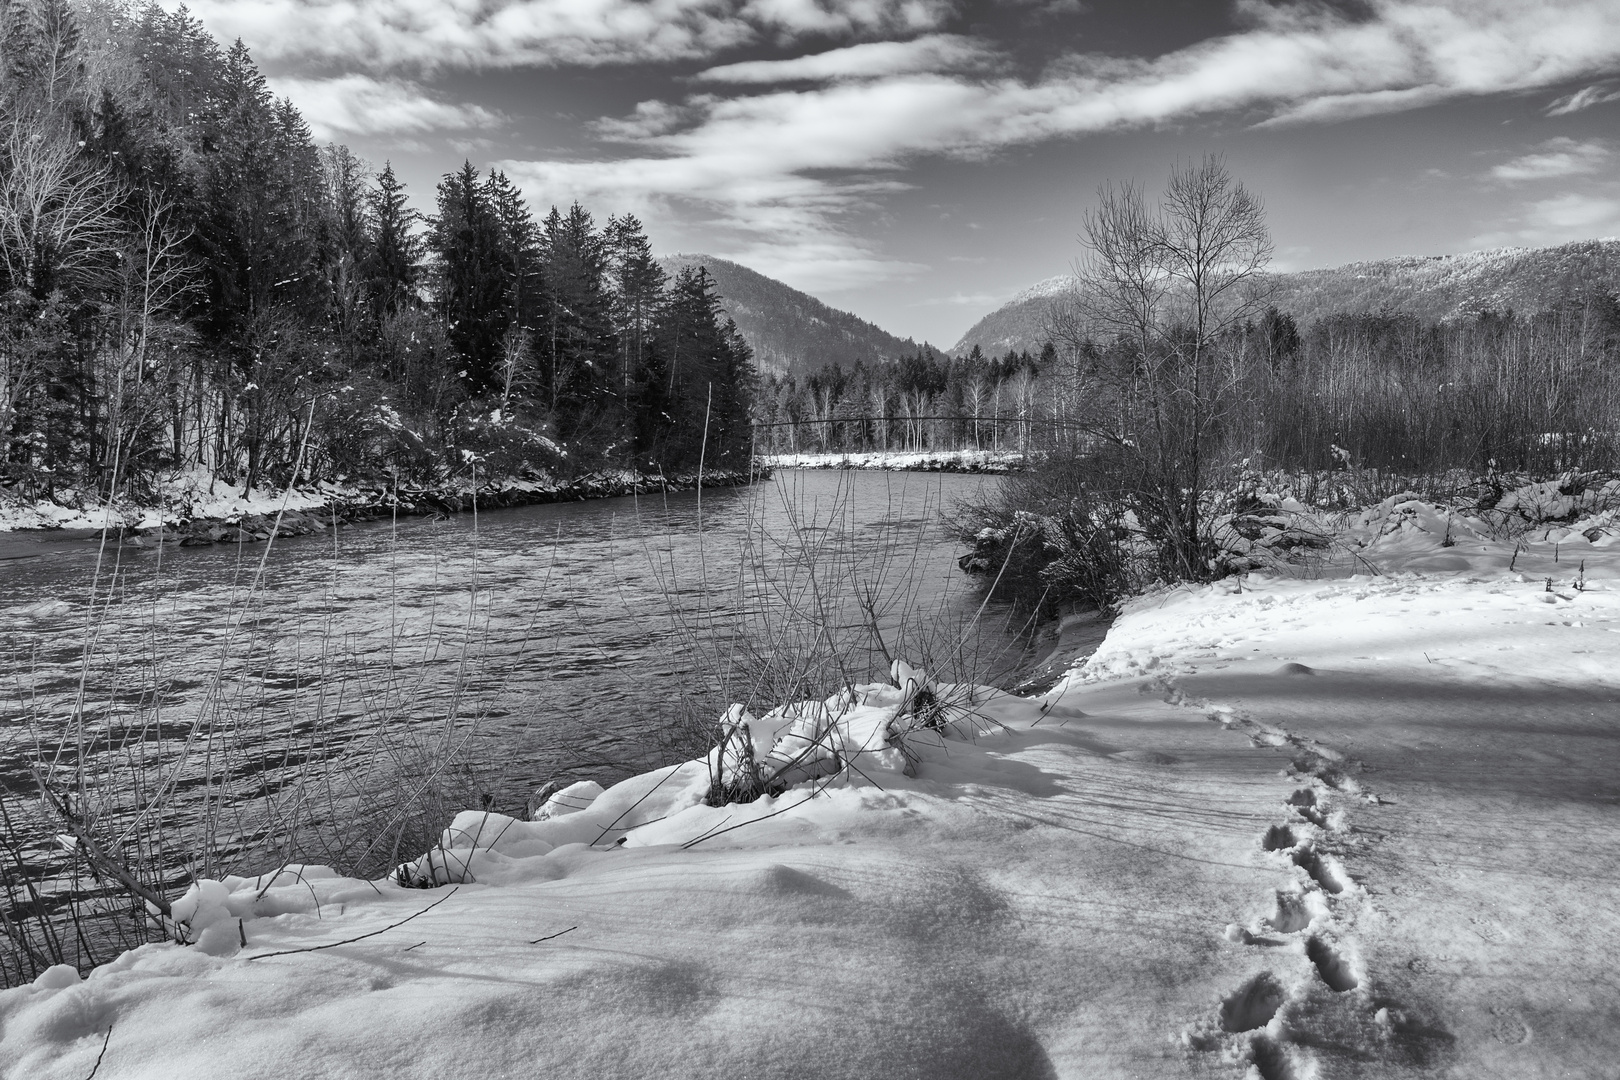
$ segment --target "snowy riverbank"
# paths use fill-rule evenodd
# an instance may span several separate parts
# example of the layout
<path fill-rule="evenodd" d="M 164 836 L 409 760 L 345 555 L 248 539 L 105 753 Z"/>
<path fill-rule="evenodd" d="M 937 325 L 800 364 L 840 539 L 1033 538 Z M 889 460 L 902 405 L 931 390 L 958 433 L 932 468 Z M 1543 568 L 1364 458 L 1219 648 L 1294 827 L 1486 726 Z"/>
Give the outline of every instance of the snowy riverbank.
<path fill-rule="evenodd" d="M 370 520 L 396 512 L 403 515 L 454 513 L 511 506 L 691 490 L 699 486 L 696 474 L 665 478 L 616 469 L 566 479 L 505 477 L 475 485 L 469 480 L 430 486 L 324 482 L 284 491 L 245 487 L 213 478 L 201 471 L 156 478 L 153 498 L 143 501 L 116 500 L 110 508 L 95 497 L 71 494 L 59 500 L 31 500 L 0 492 L 0 533 L 27 530 L 100 531 L 107 527 L 145 541 L 176 541 L 186 544 L 263 540 L 275 536 L 305 535 L 330 527 L 334 521 Z M 723 471 L 704 472 L 701 483 L 706 487 L 741 486 L 770 475 L 767 469 L 747 472 Z"/>
<path fill-rule="evenodd" d="M 904 471 L 979 473 L 1003 473 L 1016 471 L 1024 467 L 1026 456 L 1018 451 L 960 450 L 927 452 L 885 451 L 850 453 L 799 453 L 763 455 L 756 459 L 767 468 L 838 469 L 868 469 Z"/>
<path fill-rule="evenodd" d="M 699 760 L 554 800 L 529 822 L 469 811 L 400 877 L 432 888 L 345 879 L 314 867 L 197 886 L 174 909 L 195 945 L 145 945 L 82 979 L 65 968 L 0 995 L 0 1071 L 20 1079 L 97 1077 L 471 1076 L 644 1077 L 1375 1077 L 1605 1075 L 1620 1049 L 1620 914 L 1605 900 L 1620 872 L 1620 638 L 1620 540 L 1611 521 L 1505 539 L 1413 499 L 1394 499 L 1356 518 L 1344 539 L 1356 557 L 1311 579 L 1259 575 L 1161 592 L 1129 603 L 1096 654 L 1038 699 L 899 679 L 776 710 L 749 723 L 753 755 L 764 772 L 815 777 L 746 805 L 704 806 L 712 768 Z M 752 772 L 734 741 L 725 773 Z"/>

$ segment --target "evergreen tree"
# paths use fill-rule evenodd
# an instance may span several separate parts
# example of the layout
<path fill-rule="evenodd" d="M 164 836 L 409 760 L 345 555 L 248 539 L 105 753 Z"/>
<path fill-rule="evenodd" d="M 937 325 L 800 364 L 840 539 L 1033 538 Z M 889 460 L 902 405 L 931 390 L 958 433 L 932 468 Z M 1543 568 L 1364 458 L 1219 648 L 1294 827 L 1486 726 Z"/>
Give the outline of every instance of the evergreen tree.
<path fill-rule="evenodd" d="M 371 230 L 367 240 L 361 271 L 375 319 L 385 318 L 415 304 L 422 244 L 413 229 L 419 217 L 409 206 L 403 183 L 397 179 L 390 163 L 386 163 L 369 196 L 368 222 Z"/>
<path fill-rule="evenodd" d="M 672 284 L 656 327 L 658 366 L 666 381 L 658 396 L 659 415 L 644 433 L 651 441 L 641 449 L 668 468 L 690 469 L 699 465 L 737 467 L 748 452 L 752 433 L 750 422 L 755 379 L 751 354 L 732 321 L 724 313 L 712 279 L 702 266 L 683 268 Z"/>
<path fill-rule="evenodd" d="M 543 400 L 565 438 L 593 430 L 604 442 L 614 439 L 613 427 L 622 421 L 622 406 L 614 385 L 617 348 L 606 285 L 606 253 L 602 235 L 596 229 L 591 215 L 576 202 L 564 216 L 553 207 L 541 227 L 545 290 L 539 330 Z"/>
<path fill-rule="evenodd" d="M 611 315 L 619 346 L 619 384 L 629 396 L 641 382 L 652 342 L 652 326 L 667 280 L 666 273 L 653 256 L 641 222 L 633 214 L 610 218 L 605 237 L 611 300 Z"/>
<path fill-rule="evenodd" d="M 438 187 L 438 215 L 431 224 L 429 244 L 438 258 L 436 288 L 438 307 L 446 323 L 449 342 L 465 363 L 468 392 L 477 396 L 498 388 L 501 382 L 504 335 L 510 322 L 506 265 L 501 226 L 476 169 L 468 161 L 458 172 L 446 174 Z"/>

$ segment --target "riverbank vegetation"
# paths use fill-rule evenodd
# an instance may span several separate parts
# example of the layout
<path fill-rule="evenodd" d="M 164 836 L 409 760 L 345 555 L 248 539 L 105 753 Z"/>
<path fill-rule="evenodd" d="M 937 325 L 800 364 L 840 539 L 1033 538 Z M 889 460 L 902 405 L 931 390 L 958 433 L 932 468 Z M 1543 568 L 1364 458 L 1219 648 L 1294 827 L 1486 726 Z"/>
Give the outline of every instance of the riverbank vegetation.
<path fill-rule="evenodd" d="M 250 487 L 377 476 L 434 485 L 478 462 L 480 475 L 571 477 L 610 466 L 657 474 L 747 465 L 753 375 L 749 355 L 701 266 L 666 275 L 634 216 L 610 216 L 604 224 L 578 204 L 537 217 L 507 177 L 466 163 L 443 176 L 431 216 L 418 216 L 388 163 L 376 170 L 339 144 L 318 145 L 291 100 L 274 98 L 242 41 L 222 48 L 187 11 L 107 0 L 22 0 L 6 7 L 0 69 L 0 480 L 15 498 L 71 501 L 150 487 L 158 476 L 199 471 Z"/>
<path fill-rule="evenodd" d="M 1391 310 L 1324 317 L 1303 328 L 1270 303 L 1263 271 L 1271 254 L 1262 205 L 1217 159 L 1176 167 L 1157 206 L 1136 186 L 1105 186 L 1084 225 L 1085 252 L 1073 292 L 1053 307 L 1049 328 L 1061 362 L 1041 371 L 1031 397 L 1043 403 L 1039 461 L 1032 472 L 1006 485 L 998 499 L 964 510 L 960 532 L 976 547 L 963 564 L 1031 603 L 1109 606 L 1153 583 L 1207 580 L 1255 566 L 1254 542 L 1264 537 L 1277 556 L 1320 548 L 1320 542 L 1291 531 L 1276 503 L 1297 492 L 1314 504 L 1345 509 L 1413 488 L 1485 509 L 1531 478 L 1560 477 L 1566 495 L 1578 496 L 1620 467 L 1620 297 L 1601 291 L 1577 296 L 1536 312 L 1489 311 L 1439 325 Z"/>

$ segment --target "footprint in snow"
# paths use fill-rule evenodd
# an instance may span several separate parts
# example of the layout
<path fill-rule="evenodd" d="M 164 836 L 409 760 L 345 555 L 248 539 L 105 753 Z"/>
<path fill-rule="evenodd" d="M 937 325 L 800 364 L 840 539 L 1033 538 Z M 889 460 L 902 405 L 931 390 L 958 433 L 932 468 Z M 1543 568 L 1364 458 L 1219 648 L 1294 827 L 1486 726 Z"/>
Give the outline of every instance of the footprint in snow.
<path fill-rule="evenodd" d="M 1347 882 L 1342 870 L 1334 859 L 1322 855 L 1309 845 L 1302 845 L 1294 850 L 1291 857 L 1294 863 L 1306 872 L 1318 885 L 1323 891 L 1333 895 L 1338 895 L 1344 892 Z"/>
<path fill-rule="evenodd" d="M 1325 828 L 1327 819 L 1325 814 L 1318 806 L 1315 792 L 1308 788 L 1297 789 L 1285 802 L 1302 818 L 1315 826 Z"/>
<path fill-rule="evenodd" d="M 1239 1033 L 1259 1029 L 1268 1024 L 1277 1013 L 1286 999 L 1285 990 L 1270 972 L 1260 972 L 1222 1000 L 1219 1017 L 1221 1029 L 1229 1033 Z"/>
<path fill-rule="evenodd" d="M 1323 981 L 1336 993 L 1343 993 L 1356 989 L 1361 983 L 1350 965 L 1330 944 L 1318 937 L 1312 937 L 1306 943 L 1306 954 L 1316 968 Z"/>
<path fill-rule="evenodd" d="M 1296 893 L 1280 891 L 1276 893 L 1275 909 L 1272 915 L 1265 920 L 1266 928 L 1278 933 L 1294 933 L 1309 928 L 1313 917 L 1302 896 Z"/>
<path fill-rule="evenodd" d="M 1265 851 L 1272 852 L 1282 851 L 1293 848 L 1299 843 L 1299 839 L 1288 825 L 1276 825 L 1269 827 L 1262 839 L 1262 846 Z"/>

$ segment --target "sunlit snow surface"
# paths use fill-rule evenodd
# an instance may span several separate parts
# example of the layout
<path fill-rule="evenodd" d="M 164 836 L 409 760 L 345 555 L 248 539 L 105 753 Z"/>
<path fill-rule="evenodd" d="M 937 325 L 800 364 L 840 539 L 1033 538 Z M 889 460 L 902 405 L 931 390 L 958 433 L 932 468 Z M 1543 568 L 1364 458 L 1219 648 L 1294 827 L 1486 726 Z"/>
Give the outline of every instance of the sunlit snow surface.
<path fill-rule="evenodd" d="M 709 767 L 700 761 L 633 778 L 536 823 L 466 812 L 416 873 L 467 879 L 425 890 L 343 879 L 313 868 L 197 886 L 177 907 L 198 943 L 144 946 L 81 980 L 63 968 L 0 996 L 0 1068 L 9 1077 L 83 1079 L 105 1047 L 97 1077 L 1262 1077 L 1613 1077 L 1620 1054 L 1620 777 L 1620 548 L 1612 531 L 1541 531 L 1519 552 L 1414 503 L 1362 518 L 1357 556 L 1311 580 L 1261 576 L 1159 593 L 1132 603 L 1095 656 L 1039 700 L 979 691 L 963 736 L 908 735 L 916 776 L 886 736 L 907 692 L 876 684 L 833 699 L 845 772 L 744 806 L 703 807 Z M 759 756 L 805 712 L 787 709 L 750 726 Z"/>

